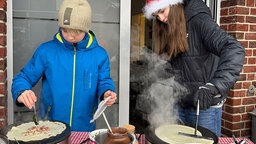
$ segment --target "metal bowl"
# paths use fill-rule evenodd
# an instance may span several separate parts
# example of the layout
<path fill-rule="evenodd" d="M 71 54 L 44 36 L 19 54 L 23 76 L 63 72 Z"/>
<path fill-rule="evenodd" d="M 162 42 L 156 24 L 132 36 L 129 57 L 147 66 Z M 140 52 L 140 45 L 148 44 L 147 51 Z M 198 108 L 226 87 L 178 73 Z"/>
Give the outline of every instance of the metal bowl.
<path fill-rule="evenodd" d="M 99 130 L 95 130 L 91 132 L 90 131 L 89 138 L 94 141 L 98 144 L 103 144 L 104 141 L 107 136 L 107 133 L 108 129 L 97 129 Z M 135 135 L 133 134 L 129 134 L 129 138 L 130 136 L 132 143 L 130 144 L 137 144 L 138 141 L 137 140 Z"/>

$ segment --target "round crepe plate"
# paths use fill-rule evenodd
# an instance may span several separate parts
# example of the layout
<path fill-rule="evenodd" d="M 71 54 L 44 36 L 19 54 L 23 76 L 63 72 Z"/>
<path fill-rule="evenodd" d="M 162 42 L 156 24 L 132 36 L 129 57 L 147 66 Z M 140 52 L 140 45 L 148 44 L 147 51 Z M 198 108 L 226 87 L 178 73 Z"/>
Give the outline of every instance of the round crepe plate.
<path fill-rule="evenodd" d="M 156 136 L 155 131 L 156 130 L 149 127 L 147 127 L 144 131 L 146 139 L 153 144 L 169 144 L 165 142 Z M 214 133 L 207 129 L 203 127 L 199 126 L 198 127 L 198 131 L 202 133 L 203 136 L 208 137 L 209 137 L 213 138 L 214 142 L 214 144 L 218 144 L 218 139 L 217 135 L 214 134 Z M 185 125 L 188 126 L 193 127 L 195 126 L 189 125 Z"/>
<path fill-rule="evenodd" d="M 177 133 L 180 132 L 185 133 L 193 135 L 195 130 L 194 128 L 182 125 L 172 124 L 165 124 L 167 125 L 162 125 L 155 129 L 155 135 L 161 139 L 161 140 L 166 142 L 169 143 L 185 144 L 186 143 L 208 143 L 213 144 L 213 140 L 200 139 L 198 138 L 188 136 L 180 135 Z M 202 136 L 201 131 L 200 133 L 198 130 L 197 135 Z"/>
<path fill-rule="evenodd" d="M 58 122 L 63 123 L 66 127 L 66 129 L 61 133 L 55 136 L 50 137 L 45 139 L 34 141 L 25 141 L 27 142 L 21 141 L 17 141 L 21 144 L 47 144 L 45 143 L 50 144 L 55 144 L 64 140 L 69 137 L 71 133 L 71 129 L 69 125 L 64 123 L 60 121 L 50 121 L 53 122 Z M 14 125 L 9 125 L 3 128 L 0 132 L 2 134 L 6 136 L 8 132 L 13 126 L 18 126 L 13 124 Z M 9 144 L 17 144 L 17 142 L 15 141 L 9 140 Z"/>

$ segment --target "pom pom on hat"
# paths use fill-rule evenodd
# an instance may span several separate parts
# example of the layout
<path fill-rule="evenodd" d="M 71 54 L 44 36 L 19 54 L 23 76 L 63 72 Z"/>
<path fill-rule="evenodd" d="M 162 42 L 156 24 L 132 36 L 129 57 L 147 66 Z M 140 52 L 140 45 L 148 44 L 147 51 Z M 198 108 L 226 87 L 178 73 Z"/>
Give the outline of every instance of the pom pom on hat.
<path fill-rule="evenodd" d="M 166 7 L 175 5 L 181 3 L 183 3 L 183 0 L 146 0 L 146 4 L 144 8 L 143 9 L 144 14 L 147 19 L 151 19 L 153 18 L 152 13 L 153 13 L 161 9 L 166 8 Z"/>
<path fill-rule="evenodd" d="M 58 24 L 60 27 L 73 29 L 80 30 L 87 32 L 89 31 L 91 23 L 91 16 L 92 11 L 90 5 L 87 0 L 63 0 L 60 6 L 60 8 L 58 14 Z"/>

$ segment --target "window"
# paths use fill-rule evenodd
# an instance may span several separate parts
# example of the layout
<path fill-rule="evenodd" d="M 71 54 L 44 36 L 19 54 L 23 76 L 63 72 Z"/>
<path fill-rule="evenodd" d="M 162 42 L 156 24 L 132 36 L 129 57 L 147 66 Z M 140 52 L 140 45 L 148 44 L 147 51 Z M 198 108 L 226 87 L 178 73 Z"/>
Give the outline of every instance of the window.
<path fill-rule="evenodd" d="M 212 15 L 216 22 L 219 24 L 219 20 L 220 14 L 219 16 L 220 6 L 220 0 L 203 0 L 206 4 L 207 5 L 208 5 L 212 13 Z"/>

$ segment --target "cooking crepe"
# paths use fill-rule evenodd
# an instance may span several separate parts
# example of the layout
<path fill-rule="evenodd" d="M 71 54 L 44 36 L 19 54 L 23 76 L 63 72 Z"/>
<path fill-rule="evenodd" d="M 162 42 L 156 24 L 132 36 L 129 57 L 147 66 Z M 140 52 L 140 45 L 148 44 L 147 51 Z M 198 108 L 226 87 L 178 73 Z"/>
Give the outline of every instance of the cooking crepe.
<path fill-rule="evenodd" d="M 23 123 L 23 124 L 17 126 L 13 126 L 9 132 L 7 134 L 8 139 L 14 141 L 15 141 L 15 138 L 18 141 L 22 141 L 24 142 L 41 140 L 55 136 L 62 133 L 66 128 L 65 124 L 59 122 L 47 121 L 39 121 L 39 124 L 35 126 L 34 122 Z M 43 132 L 33 131 L 33 133 L 30 133 L 26 135 L 24 134 L 28 132 L 28 129 L 30 129 L 33 127 L 37 127 L 37 129 L 39 129 L 43 127 L 47 127 L 50 129 Z"/>
<path fill-rule="evenodd" d="M 158 138 L 167 143 L 176 144 L 213 144 L 214 142 L 213 140 L 209 140 L 201 138 L 197 138 L 188 136 L 181 135 L 177 133 L 181 132 L 190 134 L 194 134 L 195 129 L 194 128 L 182 125 L 179 125 L 171 124 L 169 125 L 163 125 L 155 129 L 155 133 Z M 197 133 L 197 135 L 203 136 L 202 135 L 198 130 Z"/>

